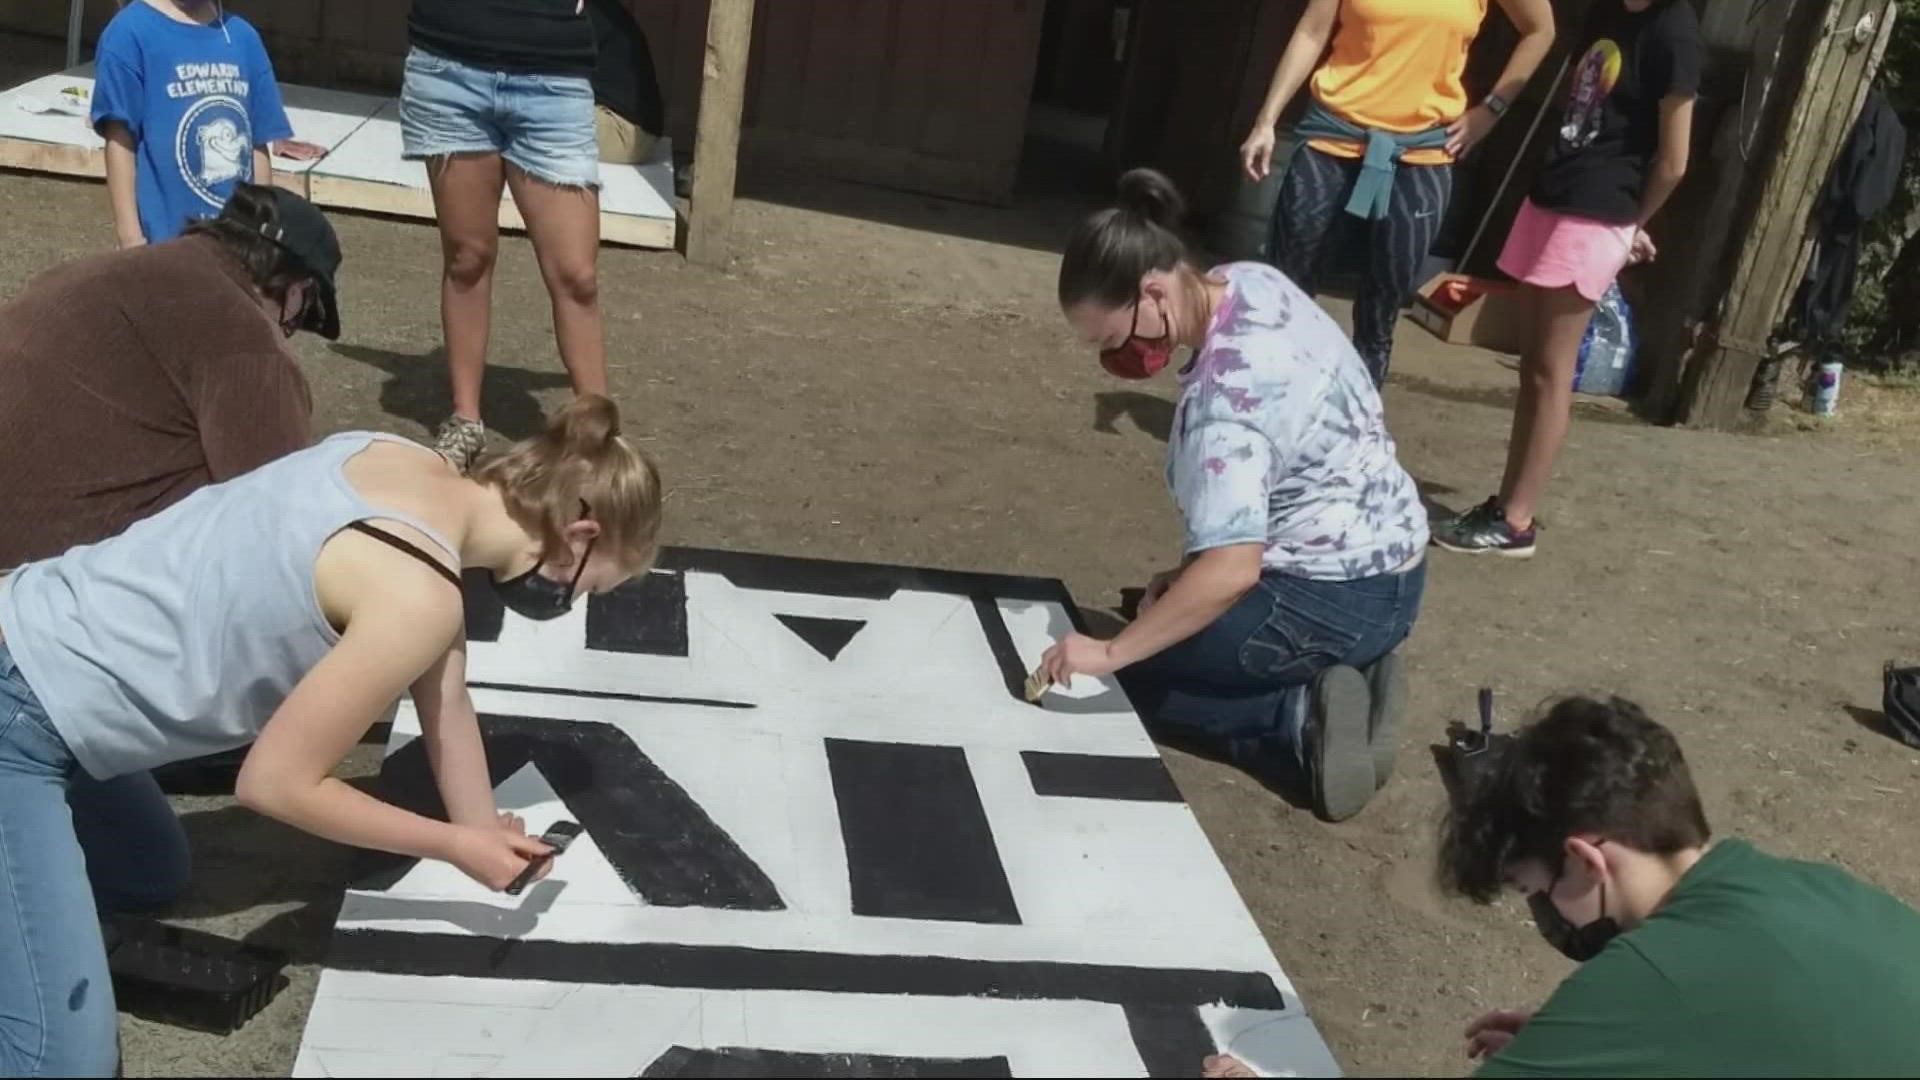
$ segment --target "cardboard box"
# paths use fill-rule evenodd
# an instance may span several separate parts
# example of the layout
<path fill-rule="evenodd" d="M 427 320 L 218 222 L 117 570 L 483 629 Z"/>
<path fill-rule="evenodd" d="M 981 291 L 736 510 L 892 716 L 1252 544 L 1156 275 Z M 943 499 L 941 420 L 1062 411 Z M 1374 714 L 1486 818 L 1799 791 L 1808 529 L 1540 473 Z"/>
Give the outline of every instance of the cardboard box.
<path fill-rule="evenodd" d="M 1519 353 L 1532 329 L 1530 311 L 1522 302 L 1518 284 L 1452 273 L 1439 274 L 1419 290 L 1411 311 L 1414 320 L 1443 341 L 1509 353 Z"/>

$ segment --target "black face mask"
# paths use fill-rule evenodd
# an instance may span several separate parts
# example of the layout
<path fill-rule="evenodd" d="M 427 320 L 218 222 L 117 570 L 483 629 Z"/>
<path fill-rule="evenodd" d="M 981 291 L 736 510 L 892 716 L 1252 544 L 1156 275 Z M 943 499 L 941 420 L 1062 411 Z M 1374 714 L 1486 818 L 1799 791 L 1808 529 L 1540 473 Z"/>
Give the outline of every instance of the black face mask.
<path fill-rule="evenodd" d="M 1598 955 L 1607 944 L 1623 930 L 1617 920 L 1605 914 L 1606 906 L 1605 881 L 1600 884 L 1601 917 L 1580 927 L 1572 925 L 1551 900 L 1551 891 L 1560 878 L 1557 874 L 1553 884 L 1543 891 L 1530 894 L 1527 901 L 1537 929 L 1546 941 L 1569 959 L 1582 963 Z"/>
<path fill-rule="evenodd" d="M 528 571 L 504 582 L 494 581 L 494 590 L 506 607 L 522 617 L 537 621 L 547 621 L 558 617 L 570 610 L 580 578 L 591 554 L 594 541 L 590 540 L 585 551 L 580 558 L 570 583 L 563 583 L 538 573 L 544 563 L 544 558 Z"/>

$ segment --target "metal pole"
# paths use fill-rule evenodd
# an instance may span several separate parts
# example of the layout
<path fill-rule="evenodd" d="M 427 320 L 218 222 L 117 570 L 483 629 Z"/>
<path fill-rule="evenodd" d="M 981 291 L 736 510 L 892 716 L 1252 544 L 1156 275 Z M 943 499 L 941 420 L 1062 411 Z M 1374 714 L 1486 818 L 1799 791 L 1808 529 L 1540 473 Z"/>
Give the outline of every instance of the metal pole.
<path fill-rule="evenodd" d="M 1563 60 L 1541 106 L 1536 112 L 1523 141 L 1515 152 L 1492 200 L 1488 205 L 1464 251 L 1454 265 L 1458 271 L 1465 272 L 1468 261 L 1477 250 L 1489 224 L 1537 133 L 1544 118 L 1557 102 L 1561 83 L 1570 65 L 1572 56 Z"/>
<path fill-rule="evenodd" d="M 81 31 L 85 4 L 85 0 L 69 0 L 69 13 L 66 42 L 66 69 L 70 70 L 79 66 L 81 49 Z"/>

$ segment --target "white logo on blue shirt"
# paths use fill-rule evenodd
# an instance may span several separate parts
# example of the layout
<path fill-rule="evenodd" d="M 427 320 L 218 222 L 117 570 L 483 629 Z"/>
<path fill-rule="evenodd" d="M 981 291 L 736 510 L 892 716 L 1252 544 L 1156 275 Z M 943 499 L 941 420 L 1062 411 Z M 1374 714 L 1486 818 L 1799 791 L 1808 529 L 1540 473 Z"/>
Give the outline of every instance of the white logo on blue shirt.
<path fill-rule="evenodd" d="M 246 106 L 242 101 L 226 96 L 209 96 L 195 103 L 183 117 L 177 129 L 176 158 L 182 178 L 198 197 L 217 210 L 226 204 L 226 192 L 216 189 L 251 176 L 251 140 Z"/>

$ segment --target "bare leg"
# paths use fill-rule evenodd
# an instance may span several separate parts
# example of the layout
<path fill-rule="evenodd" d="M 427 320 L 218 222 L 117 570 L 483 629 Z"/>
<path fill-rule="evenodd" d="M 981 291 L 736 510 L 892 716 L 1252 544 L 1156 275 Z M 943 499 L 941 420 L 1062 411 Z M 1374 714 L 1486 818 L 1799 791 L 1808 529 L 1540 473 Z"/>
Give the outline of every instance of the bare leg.
<path fill-rule="evenodd" d="M 1514 479 L 1520 471 L 1534 424 L 1539 398 L 1534 389 L 1535 374 L 1543 365 L 1535 360 L 1540 355 L 1545 334 L 1547 290 L 1534 286 L 1522 284 L 1520 290 L 1527 327 L 1527 336 L 1521 352 L 1518 382 L 1514 410 L 1510 423 L 1510 432 L 1505 469 L 1499 491 L 1499 499 L 1503 504 L 1507 493 L 1512 489 Z"/>
<path fill-rule="evenodd" d="M 576 394 L 607 394 L 607 380 L 604 338 L 597 282 L 597 259 L 599 240 L 599 202 L 596 190 L 583 187 L 560 187 L 531 177 L 517 167 L 509 166 L 506 179 L 527 226 L 551 301 L 556 340 Z"/>
<path fill-rule="evenodd" d="M 429 162 L 429 176 L 443 247 L 442 315 L 455 414 L 471 420 L 480 420 L 481 394 L 489 338 L 491 286 L 498 245 L 498 215 L 503 183 L 503 162 L 498 154 L 458 154 Z"/>
<path fill-rule="evenodd" d="M 1510 440 L 1507 465 L 1499 496 L 1509 525 L 1517 531 L 1529 529 L 1570 425 L 1574 374 L 1578 358 L 1578 351 L 1596 306 L 1571 288 L 1544 290 L 1527 286 L 1535 305 L 1535 327 L 1533 339 L 1522 357 L 1519 389 Z"/>

